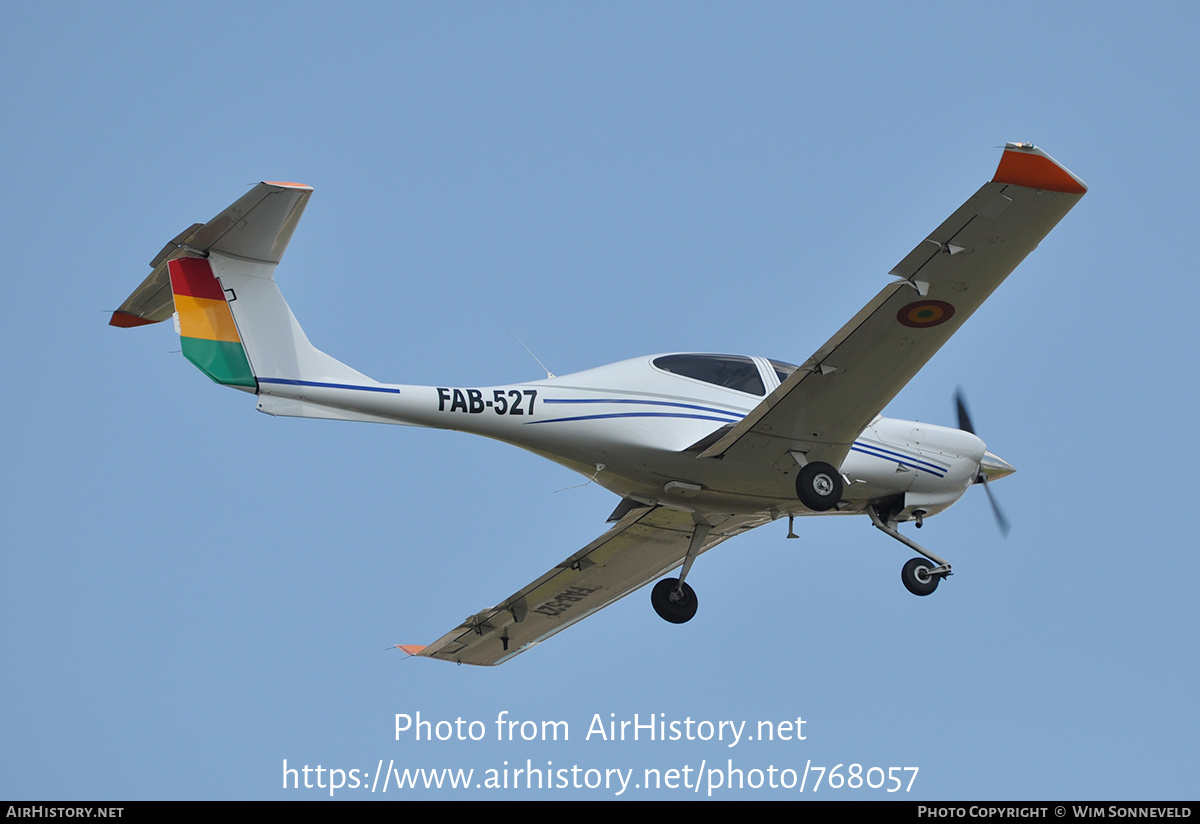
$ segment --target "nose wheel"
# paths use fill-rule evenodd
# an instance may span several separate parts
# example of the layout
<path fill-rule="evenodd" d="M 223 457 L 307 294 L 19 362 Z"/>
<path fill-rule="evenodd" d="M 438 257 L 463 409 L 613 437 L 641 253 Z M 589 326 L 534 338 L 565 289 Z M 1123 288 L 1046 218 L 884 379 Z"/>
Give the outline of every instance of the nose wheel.
<path fill-rule="evenodd" d="M 934 572 L 936 566 L 926 558 L 914 558 L 904 564 L 901 575 L 904 586 L 913 594 L 919 596 L 925 596 L 933 593 L 937 588 L 941 575 Z"/>

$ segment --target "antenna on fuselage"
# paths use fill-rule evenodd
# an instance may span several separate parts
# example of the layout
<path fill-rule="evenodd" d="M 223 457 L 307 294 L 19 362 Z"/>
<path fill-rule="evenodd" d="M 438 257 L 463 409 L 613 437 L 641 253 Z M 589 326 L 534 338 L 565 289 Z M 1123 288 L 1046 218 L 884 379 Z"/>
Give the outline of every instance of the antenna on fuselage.
<path fill-rule="evenodd" d="M 556 376 L 546 367 L 520 338 L 509 328 L 508 330 L 510 333 L 530 355 L 547 374 L 547 378 L 555 378 Z"/>

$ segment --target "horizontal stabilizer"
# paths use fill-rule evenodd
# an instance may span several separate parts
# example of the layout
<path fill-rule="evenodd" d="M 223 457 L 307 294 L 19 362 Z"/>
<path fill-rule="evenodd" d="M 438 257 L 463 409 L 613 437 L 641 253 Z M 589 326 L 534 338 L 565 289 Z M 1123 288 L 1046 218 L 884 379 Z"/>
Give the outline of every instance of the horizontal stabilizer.
<path fill-rule="evenodd" d="M 171 241 L 151 262 L 152 272 L 111 316 L 110 325 L 125 328 L 160 322 L 170 318 L 174 310 L 167 266 L 170 260 L 185 257 L 207 257 L 210 251 L 266 263 L 279 263 L 312 192 L 311 187 L 296 183 L 262 182 L 206 224 L 194 224 Z"/>

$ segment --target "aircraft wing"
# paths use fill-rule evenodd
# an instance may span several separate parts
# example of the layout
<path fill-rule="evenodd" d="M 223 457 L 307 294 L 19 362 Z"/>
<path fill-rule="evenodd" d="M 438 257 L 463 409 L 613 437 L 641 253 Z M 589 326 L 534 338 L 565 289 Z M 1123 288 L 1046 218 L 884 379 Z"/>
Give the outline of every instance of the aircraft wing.
<path fill-rule="evenodd" d="M 398 645 L 407 653 L 465 664 L 498 665 L 606 606 L 680 565 L 687 551 L 694 528 L 692 514 L 663 507 L 637 506 L 627 511 L 628 500 L 614 514 L 625 513 L 610 530 L 501 603 L 472 616 L 430 646 Z M 766 522 L 767 518 L 751 516 L 709 516 L 707 520 L 712 528 L 701 551 L 706 551 L 727 539 Z"/>
<path fill-rule="evenodd" d="M 795 466 L 788 452 L 804 452 L 808 460 L 821 460 L 839 468 L 858 435 L 1065 215 L 1087 191 L 1084 183 L 1032 144 L 1009 144 L 993 178 L 901 261 L 890 273 L 901 278 L 887 286 L 784 382 L 726 434 L 702 452 L 699 458 L 722 458 L 780 467 L 782 459 Z"/>

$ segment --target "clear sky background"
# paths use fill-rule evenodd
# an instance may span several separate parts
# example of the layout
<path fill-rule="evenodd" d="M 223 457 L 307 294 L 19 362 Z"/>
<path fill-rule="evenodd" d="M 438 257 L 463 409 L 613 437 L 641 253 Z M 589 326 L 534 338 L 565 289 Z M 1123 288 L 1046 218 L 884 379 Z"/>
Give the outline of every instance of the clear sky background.
<path fill-rule="evenodd" d="M 634 769 L 744 770 L 918 766 L 911 793 L 821 788 L 815 798 L 1197 798 L 1196 425 L 1197 281 L 1195 248 L 1200 14 L 1193 4 L 523 4 L 12 4 L 0 35 L 5 292 L 0 687 L 0 797 L 50 799 L 328 797 L 328 790 L 282 790 L 283 764 L 360 771 L 360 782 L 384 767 L 489 769 Z M 886 411 L 891 416 L 952 425 L 952 392 L 962 384 L 987 445 L 1020 470 L 993 488 L 1015 526 L 1003 540 L 978 488 L 918 533 L 958 573 L 928 599 L 908 594 L 898 572 L 911 553 L 860 519 L 806 519 L 791 542 L 781 521 L 705 554 L 690 573 L 701 610 L 685 627 L 660 621 L 642 590 L 497 669 L 405 658 L 391 643 L 430 643 L 468 615 L 504 598 L 600 534 L 616 497 L 563 469 L 500 443 L 438 431 L 257 415 L 250 396 L 216 387 L 182 358 L 171 324 L 123 331 L 105 325 L 164 243 L 192 222 L 208 220 L 261 179 L 301 180 L 316 190 L 277 277 L 314 344 L 380 381 L 467 386 L 536 379 L 542 372 L 506 330 L 511 328 L 559 375 L 642 354 L 696 349 L 804 360 L 887 282 L 886 272 L 994 173 L 1004 141 L 1034 141 L 1090 184 L 1089 194 Z M 805 741 L 606 741 L 584 737 L 594 717 L 729 722 L 804 720 Z M 513 790 L 338 792 L 336 798 L 613 798 L 614 789 Z M 394 740 L 395 714 L 485 723 L 483 742 Z M 568 742 L 496 741 L 496 717 L 568 723 Z M 810 789 L 718 791 L 716 797 L 813 798 Z M 623 797 L 696 798 L 691 789 L 630 789 Z"/>

